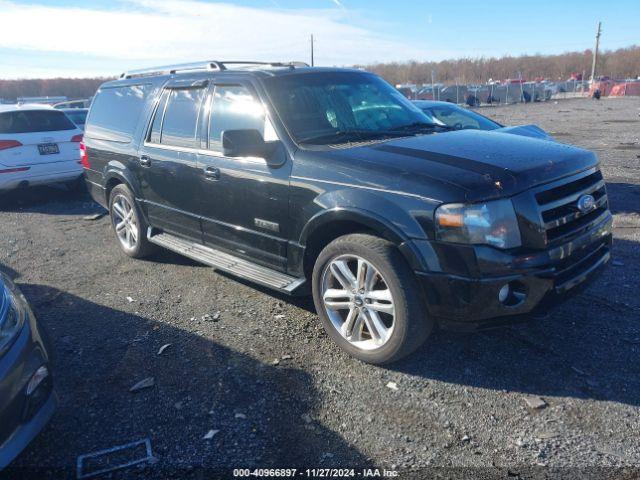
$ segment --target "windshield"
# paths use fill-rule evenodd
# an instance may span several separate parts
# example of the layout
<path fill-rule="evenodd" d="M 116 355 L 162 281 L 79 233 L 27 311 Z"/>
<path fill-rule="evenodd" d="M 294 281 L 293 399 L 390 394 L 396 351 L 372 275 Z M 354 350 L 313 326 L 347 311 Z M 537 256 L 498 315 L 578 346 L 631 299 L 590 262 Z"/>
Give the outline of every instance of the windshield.
<path fill-rule="evenodd" d="M 390 85 L 375 75 L 357 72 L 323 72 L 319 73 L 275 77 L 264 80 L 274 106 L 290 134 L 297 143 L 317 145 L 381 139 L 417 133 L 417 129 L 435 128 L 434 122 Z"/>
<path fill-rule="evenodd" d="M 431 106 L 422 108 L 423 112 L 432 118 L 434 122 L 441 122 L 455 130 L 468 129 L 493 130 L 501 127 L 499 124 L 475 112 L 451 105 L 439 105 L 437 106 Z"/>

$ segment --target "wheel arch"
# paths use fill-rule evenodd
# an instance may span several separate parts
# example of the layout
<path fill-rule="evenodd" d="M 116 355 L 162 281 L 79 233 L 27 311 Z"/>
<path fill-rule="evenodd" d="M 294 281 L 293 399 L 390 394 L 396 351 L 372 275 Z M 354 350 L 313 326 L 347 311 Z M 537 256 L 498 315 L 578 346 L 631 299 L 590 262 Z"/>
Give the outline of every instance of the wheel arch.
<path fill-rule="evenodd" d="M 353 208 L 335 208 L 330 210 L 325 210 L 317 214 L 305 225 L 300 238 L 300 244 L 304 249 L 302 268 L 306 277 L 310 279 L 315 261 L 322 250 L 332 241 L 342 236 L 355 233 L 366 233 L 386 239 L 396 245 L 412 268 L 418 268 L 422 264 L 418 252 L 409 240 L 409 238 L 394 225 L 372 212 Z"/>
<path fill-rule="evenodd" d="M 122 168 L 117 168 L 113 166 L 108 166 L 104 177 L 105 197 L 108 204 L 112 189 L 119 184 L 125 184 L 130 188 L 136 198 L 139 198 L 139 192 L 137 187 L 137 183 L 134 176 L 127 170 Z"/>

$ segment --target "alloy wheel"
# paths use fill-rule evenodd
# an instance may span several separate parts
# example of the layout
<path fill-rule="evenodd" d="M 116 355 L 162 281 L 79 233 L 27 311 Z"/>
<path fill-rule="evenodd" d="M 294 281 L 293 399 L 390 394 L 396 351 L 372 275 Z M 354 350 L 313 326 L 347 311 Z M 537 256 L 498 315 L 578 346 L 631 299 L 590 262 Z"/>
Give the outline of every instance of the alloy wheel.
<path fill-rule="evenodd" d="M 112 202 L 112 221 L 117 236 L 122 246 L 127 250 L 134 250 L 138 242 L 139 231 L 136 213 L 128 198 L 123 195 L 117 195 Z"/>
<path fill-rule="evenodd" d="M 321 292 L 325 310 L 334 327 L 349 343 L 362 350 L 373 350 L 381 347 L 390 339 L 395 323 L 395 304 L 391 290 L 379 270 L 369 261 L 356 255 L 340 255 L 329 262 L 323 270 Z"/>

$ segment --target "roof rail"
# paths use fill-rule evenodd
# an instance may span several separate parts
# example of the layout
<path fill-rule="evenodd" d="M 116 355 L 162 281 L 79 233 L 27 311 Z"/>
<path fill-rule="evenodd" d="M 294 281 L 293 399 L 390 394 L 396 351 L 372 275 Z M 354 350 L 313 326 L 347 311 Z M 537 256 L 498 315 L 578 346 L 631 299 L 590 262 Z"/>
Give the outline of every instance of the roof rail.
<path fill-rule="evenodd" d="M 307 63 L 298 61 L 286 62 L 270 62 L 248 61 L 204 61 L 202 62 L 197 62 L 181 64 L 153 67 L 128 71 L 121 74 L 119 78 L 124 79 L 171 74 L 184 73 L 199 71 L 220 71 L 227 70 L 227 65 L 253 67 L 261 67 L 259 66 L 278 68 L 292 68 L 310 67 Z"/>

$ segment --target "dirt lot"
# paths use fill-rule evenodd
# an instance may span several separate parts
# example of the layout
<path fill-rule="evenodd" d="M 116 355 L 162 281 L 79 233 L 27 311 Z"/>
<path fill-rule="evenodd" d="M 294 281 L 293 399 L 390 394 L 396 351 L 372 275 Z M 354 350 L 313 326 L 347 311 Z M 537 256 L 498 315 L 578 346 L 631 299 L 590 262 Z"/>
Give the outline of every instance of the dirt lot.
<path fill-rule="evenodd" d="M 50 335 L 55 357 L 55 382 L 60 401 L 56 417 L 16 463 L 17 467 L 45 467 L 39 477 L 74 478 L 77 456 L 149 437 L 156 460 L 152 465 L 121 471 L 116 478 L 181 476 L 211 478 L 239 467 L 346 467 L 375 466 L 407 472 L 408 467 L 422 467 L 417 476 L 463 474 L 485 475 L 520 476 L 579 473 L 598 477 L 639 475 L 640 464 L 640 147 L 640 98 L 577 100 L 481 109 L 483 113 L 507 124 L 537 123 L 561 141 L 595 150 L 601 159 L 615 218 L 615 261 L 586 293 L 566 303 L 545 320 L 474 334 L 436 333 L 418 353 L 388 369 L 369 366 L 347 357 L 322 332 L 310 300 L 293 300 L 247 284 L 165 251 L 146 262 L 133 260 L 120 253 L 106 217 L 90 221 L 83 217 L 102 210 L 85 197 L 47 188 L 0 199 L 0 262 L 17 280 Z M 155 386 L 131 394 L 130 387 L 150 376 Z M 532 410 L 524 399 L 542 398 L 547 407 Z M 211 430 L 219 430 L 212 439 L 202 439 Z"/>

